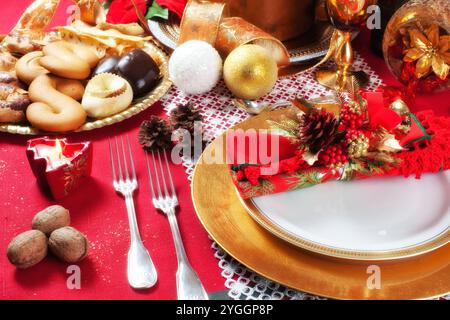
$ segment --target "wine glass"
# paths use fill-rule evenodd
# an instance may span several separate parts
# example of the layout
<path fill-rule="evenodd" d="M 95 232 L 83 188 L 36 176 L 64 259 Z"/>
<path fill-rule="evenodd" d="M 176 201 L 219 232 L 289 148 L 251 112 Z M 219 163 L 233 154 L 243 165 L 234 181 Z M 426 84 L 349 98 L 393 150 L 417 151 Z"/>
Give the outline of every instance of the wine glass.
<path fill-rule="evenodd" d="M 369 77 L 364 71 L 351 71 L 350 69 L 353 63 L 353 51 L 351 43 L 352 32 L 356 30 L 367 20 L 368 14 L 367 10 L 369 6 L 377 4 L 377 0 L 326 0 L 326 6 L 329 19 L 332 24 L 335 28 L 330 44 L 330 49 L 335 61 L 337 65 L 337 69 L 324 69 L 316 71 L 316 78 L 318 82 L 327 87 L 340 91 L 349 91 L 352 86 L 352 77 L 356 78 L 356 81 L 361 87 L 368 83 Z"/>

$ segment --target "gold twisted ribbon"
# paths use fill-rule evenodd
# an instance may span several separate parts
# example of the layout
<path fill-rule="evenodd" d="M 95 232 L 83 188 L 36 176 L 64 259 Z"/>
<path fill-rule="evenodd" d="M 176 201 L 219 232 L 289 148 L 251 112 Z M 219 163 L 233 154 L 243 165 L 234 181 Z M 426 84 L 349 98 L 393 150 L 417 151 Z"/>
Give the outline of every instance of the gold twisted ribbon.
<path fill-rule="evenodd" d="M 20 54 L 25 54 L 31 51 L 35 51 L 40 50 L 45 37 L 44 29 L 46 28 L 52 19 L 61 0 L 34 0 L 24 12 L 15 26 L 3 40 L 1 44 L 2 47 L 13 53 Z"/>
<path fill-rule="evenodd" d="M 259 28 L 239 17 L 228 17 L 228 12 L 226 4 L 199 0 L 190 0 L 187 4 L 182 19 L 180 29 L 180 36 L 178 45 L 193 39 L 206 41 L 215 47 L 222 56 L 227 56 L 232 50 L 241 45 L 252 43 L 257 44 L 267 49 L 272 55 L 277 63 L 278 67 L 284 67 L 289 65 L 289 54 L 282 42 Z"/>

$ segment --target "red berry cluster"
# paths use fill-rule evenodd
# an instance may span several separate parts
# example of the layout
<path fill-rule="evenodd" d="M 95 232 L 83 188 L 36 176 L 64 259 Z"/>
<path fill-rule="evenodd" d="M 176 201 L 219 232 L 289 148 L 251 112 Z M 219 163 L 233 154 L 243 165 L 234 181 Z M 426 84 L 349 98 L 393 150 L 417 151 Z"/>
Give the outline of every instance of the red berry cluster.
<path fill-rule="evenodd" d="M 365 117 L 366 117 L 364 112 L 359 112 L 359 113 L 351 109 L 349 105 L 347 104 L 342 107 L 340 114 L 341 124 L 345 129 L 346 129 L 350 130 L 359 128 L 363 126 L 365 121 Z"/>
<path fill-rule="evenodd" d="M 347 147 L 344 143 L 340 143 L 338 144 L 334 144 L 319 154 L 319 163 L 324 166 L 340 166 L 344 164 L 348 161 L 347 148 Z"/>
<path fill-rule="evenodd" d="M 360 130 L 351 129 L 347 131 L 345 135 L 345 142 L 347 146 L 352 140 L 358 137 L 362 134 L 364 134 L 365 133 L 361 130 Z"/>

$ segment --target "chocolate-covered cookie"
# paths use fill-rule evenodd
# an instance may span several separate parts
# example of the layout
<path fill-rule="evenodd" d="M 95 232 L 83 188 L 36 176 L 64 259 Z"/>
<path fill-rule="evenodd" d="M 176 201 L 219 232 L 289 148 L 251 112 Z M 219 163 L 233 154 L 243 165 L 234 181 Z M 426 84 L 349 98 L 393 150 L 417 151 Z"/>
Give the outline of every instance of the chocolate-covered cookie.
<path fill-rule="evenodd" d="M 151 91 L 158 83 L 160 76 L 160 71 L 158 66 L 154 60 L 144 51 L 140 49 L 135 49 L 121 58 L 117 66 L 118 74 L 127 80 L 133 89 L 134 97 L 140 97 Z"/>
<path fill-rule="evenodd" d="M 102 73 L 111 73 L 116 74 L 118 73 L 117 68 L 119 62 L 121 58 L 118 56 L 110 56 L 103 58 L 98 64 L 94 71 L 92 76 L 95 76 Z"/>

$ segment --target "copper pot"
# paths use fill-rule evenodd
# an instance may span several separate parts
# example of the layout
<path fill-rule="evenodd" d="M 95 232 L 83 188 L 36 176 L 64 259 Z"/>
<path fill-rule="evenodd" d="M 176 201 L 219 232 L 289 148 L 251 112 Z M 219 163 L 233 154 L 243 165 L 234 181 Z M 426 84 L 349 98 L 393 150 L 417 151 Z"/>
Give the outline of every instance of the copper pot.
<path fill-rule="evenodd" d="M 230 16 L 238 16 L 243 18 L 266 31 L 282 41 L 294 38 L 304 33 L 310 29 L 314 21 L 314 0 L 223 0 L 215 2 L 226 2 L 228 5 Z"/>

